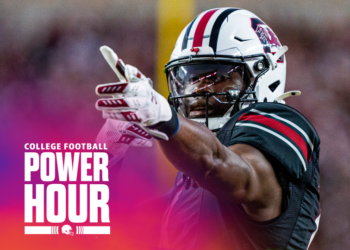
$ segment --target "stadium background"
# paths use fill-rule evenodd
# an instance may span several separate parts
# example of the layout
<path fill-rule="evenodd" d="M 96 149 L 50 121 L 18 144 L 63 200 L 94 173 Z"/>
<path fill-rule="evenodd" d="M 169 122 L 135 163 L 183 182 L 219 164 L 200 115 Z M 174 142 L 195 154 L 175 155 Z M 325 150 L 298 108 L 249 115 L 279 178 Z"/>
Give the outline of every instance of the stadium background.
<path fill-rule="evenodd" d="M 97 98 L 93 91 L 97 84 L 116 81 L 116 77 L 100 55 L 99 46 L 106 45 L 111 46 L 126 63 L 136 66 L 146 75 L 154 79 L 156 89 L 166 96 L 166 88 L 163 67 L 169 58 L 177 37 L 184 26 L 200 12 L 213 7 L 236 7 L 248 9 L 256 14 L 270 26 L 278 36 L 282 44 L 289 47 L 287 54 L 288 69 L 286 90 L 301 90 L 303 96 L 287 99 L 287 104 L 301 111 L 317 129 L 322 143 L 320 160 L 321 176 L 321 200 L 322 216 L 319 230 L 310 250 L 350 249 L 349 233 L 350 229 L 350 152 L 350 86 L 349 81 L 350 73 L 350 2 L 345 0 L 330 1 L 320 0 L 287 1 L 267 0 L 263 1 L 193 0 L 103 0 L 99 1 L 87 0 L 61 1 L 55 0 L 2 0 L 0 11 L 0 193 L 0 249 L 89 249 L 142 249 L 134 242 L 139 241 L 126 232 L 135 230 L 136 222 L 128 228 L 121 226 L 127 207 L 149 197 L 165 194 L 173 184 L 175 171 L 159 152 L 156 146 L 150 149 L 132 149 L 127 154 L 118 177 L 110 177 L 111 204 L 112 235 L 97 238 L 58 236 L 23 236 L 24 217 L 23 204 L 23 142 L 92 142 L 103 123 L 100 113 L 93 108 Z"/>

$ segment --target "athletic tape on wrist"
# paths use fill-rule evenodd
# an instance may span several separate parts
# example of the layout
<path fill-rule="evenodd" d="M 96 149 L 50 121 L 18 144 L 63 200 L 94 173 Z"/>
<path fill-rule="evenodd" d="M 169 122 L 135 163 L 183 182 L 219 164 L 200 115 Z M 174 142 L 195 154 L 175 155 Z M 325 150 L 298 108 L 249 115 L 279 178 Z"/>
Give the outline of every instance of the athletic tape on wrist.
<path fill-rule="evenodd" d="M 176 134 L 178 132 L 179 128 L 179 120 L 176 112 L 174 108 L 172 107 L 170 107 L 172 112 L 172 117 L 169 121 L 163 122 L 161 122 L 157 124 L 152 126 L 148 126 L 148 128 L 152 129 L 157 130 L 165 134 L 170 138 Z M 160 139 L 158 137 L 152 136 L 153 137 L 156 139 Z"/>

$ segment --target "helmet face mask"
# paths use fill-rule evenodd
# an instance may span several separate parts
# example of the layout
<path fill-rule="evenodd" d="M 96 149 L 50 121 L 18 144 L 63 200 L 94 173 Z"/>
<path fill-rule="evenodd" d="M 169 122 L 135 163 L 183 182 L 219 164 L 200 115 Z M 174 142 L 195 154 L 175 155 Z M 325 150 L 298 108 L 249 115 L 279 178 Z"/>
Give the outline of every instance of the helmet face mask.
<path fill-rule="evenodd" d="M 222 8 L 206 11 L 198 15 L 183 31 L 179 37 L 169 62 L 166 66 L 166 71 L 170 95 L 169 101 L 180 115 L 207 125 L 212 130 L 219 130 L 230 118 L 236 112 L 254 102 L 276 101 L 284 92 L 286 69 L 286 61 L 283 53 L 278 53 L 282 47 L 273 31 L 255 15 L 249 11 L 231 8 Z M 274 58 L 275 52 L 280 59 Z"/>
<path fill-rule="evenodd" d="M 187 96 L 180 99 L 182 112 L 186 118 L 204 118 L 206 114 L 206 94 L 213 94 L 208 97 L 208 113 L 209 117 L 221 117 L 228 111 L 235 102 L 235 100 L 231 100 L 225 95 L 213 95 L 216 93 L 226 93 L 230 90 L 244 90 L 246 85 L 243 80 L 244 74 L 244 64 L 233 64 L 211 63 L 205 62 L 207 63 L 201 63 L 186 65 L 182 65 L 171 67 L 168 71 L 168 83 L 170 92 L 175 94 L 173 96 Z"/>

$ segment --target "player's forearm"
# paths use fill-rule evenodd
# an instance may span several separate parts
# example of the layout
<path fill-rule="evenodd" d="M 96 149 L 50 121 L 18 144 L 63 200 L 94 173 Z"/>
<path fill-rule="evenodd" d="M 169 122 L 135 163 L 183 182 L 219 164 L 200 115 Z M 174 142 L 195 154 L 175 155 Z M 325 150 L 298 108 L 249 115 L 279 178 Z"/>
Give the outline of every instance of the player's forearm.
<path fill-rule="evenodd" d="M 198 123 L 179 116 L 180 126 L 178 133 L 168 141 L 159 141 L 163 152 L 174 166 L 174 167 L 197 180 L 203 179 L 211 170 L 215 166 L 226 160 L 226 149 L 213 134 L 208 128 Z"/>

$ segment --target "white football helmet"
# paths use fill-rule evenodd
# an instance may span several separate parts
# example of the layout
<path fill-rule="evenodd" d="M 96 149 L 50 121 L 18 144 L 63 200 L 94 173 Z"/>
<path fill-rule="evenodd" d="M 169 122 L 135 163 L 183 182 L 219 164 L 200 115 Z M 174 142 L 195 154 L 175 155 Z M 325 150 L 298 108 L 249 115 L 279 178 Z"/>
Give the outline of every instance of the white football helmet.
<path fill-rule="evenodd" d="M 62 228 L 62 233 L 65 234 L 73 236 L 74 235 L 74 231 L 73 233 L 72 229 L 70 225 L 64 225 Z"/>
<path fill-rule="evenodd" d="M 188 118 L 207 125 L 213 131 L 220 129 L 230 118 L 234 113 L 254 102 L 279 102 L 284 103 L 283 99 L 288 96 L 301 94 L 297 90 L 290 93 L 284 93 L 286 76 L 286 59 L 284 55 L 288 48 L 281 45 L 276 35 L 259 17 L 249 11 L 235 8 L 218 8 L 206 11 L 200 14 L 183 30 L 178 39 L 170 60 L 166 65 L 166 71 L 170 95 L 168 100 L 170 104 L 174 106 L 178 113 Z"/>

